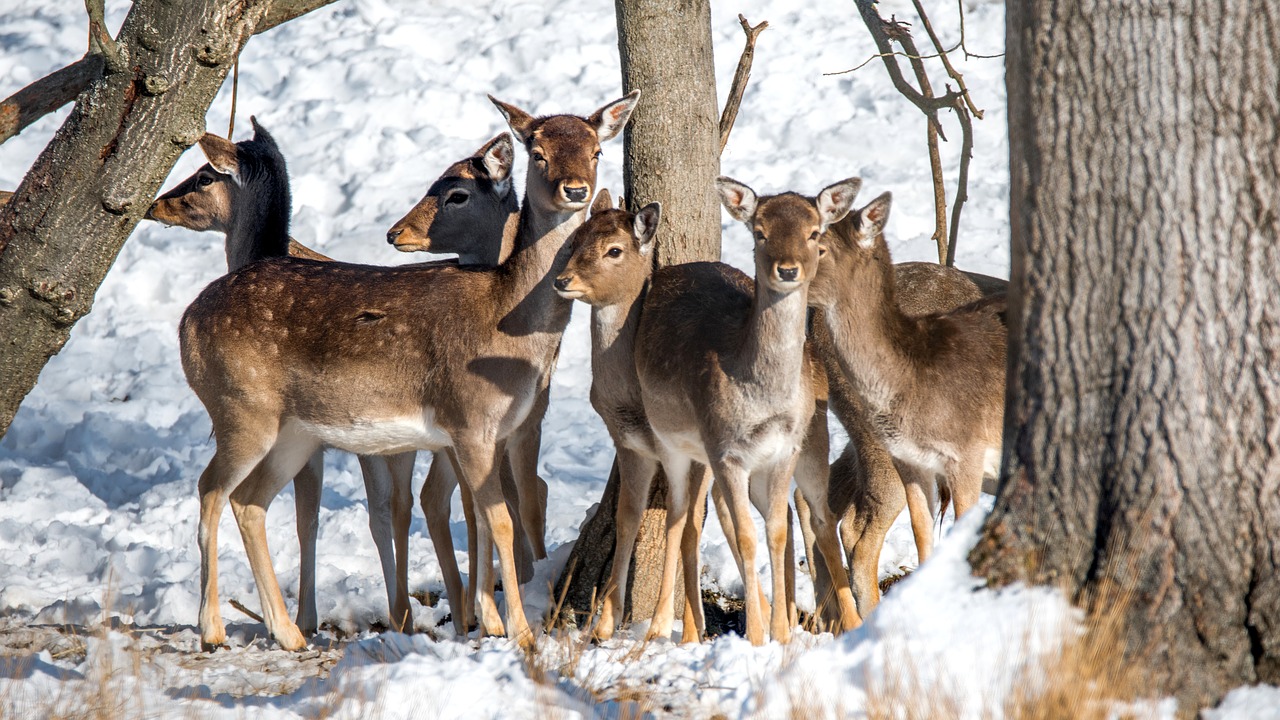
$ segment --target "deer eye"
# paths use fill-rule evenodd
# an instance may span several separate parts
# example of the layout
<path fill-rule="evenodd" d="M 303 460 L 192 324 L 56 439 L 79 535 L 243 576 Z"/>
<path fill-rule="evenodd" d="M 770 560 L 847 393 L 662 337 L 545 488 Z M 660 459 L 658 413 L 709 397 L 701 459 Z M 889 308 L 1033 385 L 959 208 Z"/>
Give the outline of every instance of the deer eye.
<path fill-rule="evenodd" d="M 459 206 L 466 203 L 469 199 L 469 194 L 465 191 L 455 191 L 446 197 L 446 206 L 455 205 Z"/>
<path fill-rule="evenodd" d="M 753 233 L 754 237 L 757 242 L 765 242 L 766 238 L 763 232 L 759 230 L 755 230 Z"/>
<path fill-rule="evenodd" d="M 602 156 L 602 151 L 598 150 L 594 153 L 594 159 L 599 160 Z"/>
<path fill-rule="evenodd" d="M 539 152 L 534 151 L 531 155 L 532 160 L 540 165 L 546 165 L 546 158 Z"/>
<path fill-rule="evenodd" d="M 821 233 L 815 230 L 809 237 L 809 241 L 815 242 L 819 240 Z"/>
<path fill-rule="evenodd" d="M 213 178 L 206 175 L 201 175 L 197 181 L 198 185 L 202 187 L 207 186 L 213 183 Z"/>
<path fill-rule="evenodd" d="M 612 258 L 619 258 L 622 254 L 622 250 L 616 246 L 608 249 L 605 256 Z"/>

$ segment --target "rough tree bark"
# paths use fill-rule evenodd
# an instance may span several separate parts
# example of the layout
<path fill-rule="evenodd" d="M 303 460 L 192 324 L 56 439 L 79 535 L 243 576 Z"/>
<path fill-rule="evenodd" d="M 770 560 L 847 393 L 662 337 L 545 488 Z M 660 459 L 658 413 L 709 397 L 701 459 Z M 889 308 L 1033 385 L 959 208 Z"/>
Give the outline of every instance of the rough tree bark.
<path fill-rule="evenodd" d="M 624 197 L 633 210 L 653 201 L 661 202 L 663 218 L 656 253 L 658 266 L 701 260 L 718 260 L 720 255 L 720 207 L 713 184 L 719 173 L 720 124 L 715 87 L 709 0 L 616 0 L 616 8 L 624 91 L 641 88 L 642 96 L 625 132 Z M 564 593 L 564 608 L 582 616 L 592 611 L 591 599 L 601 600 L 611 567 L 615 533 L 613 511 L 616 507 L 618 475 L 615 463 L 598 511 L 583 527 L 557 591 Z M 659 473 L 637 540 L 626 613 L 637 619 L 651 617 L 660 580 L 665 522 L 665 478 Z M 682 576 L 677 572 L 677 618 L 683 605 Z"/>
<path fill-rule="evenodd" d="M 1093 611 L 1122 599 L 1126 657 L 1143 663 L 1158 692 L 1177 694 L 1185 714 L 1212 703 L 1237 684 L 1280 682 L 1280 280 L 1280 6 L 1273 2 L 1074 3 L 1061 0 L 1030 0 L 1008 4 L 1008 79 L 1013 259 L 1008 404 L 1001 495 L 970 561 L 996 585 L 1020 580 L 1060 585 L 1078 602 Z"/>
<path fill-rule="evenodd" d="M 233 61 L 250 35 L 334 0 L 207 0 L 177 3 L 158 0 L 136 0 L 114 41 L 102 31 L 95 46 L 105 55 L 105 71 L 87 85 L 68 118 L 0 212 L 0 386 L 0 437 L 4 434 L 43 366 L 65 343 L 75 322 L 89 312 L 97 288 L 180 154 L 204 133 L 204 116 Z"/>

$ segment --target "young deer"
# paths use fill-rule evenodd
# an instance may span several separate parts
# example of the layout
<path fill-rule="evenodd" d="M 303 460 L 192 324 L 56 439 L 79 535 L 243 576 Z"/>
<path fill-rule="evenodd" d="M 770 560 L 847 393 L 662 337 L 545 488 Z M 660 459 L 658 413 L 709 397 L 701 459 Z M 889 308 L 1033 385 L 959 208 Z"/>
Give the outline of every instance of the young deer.
<path fill-rule="evenodd" d="M 202 572 L 201 637 L 206 645 L 220 645 L 225 634 L 217 603 L 216 543 L 217 518 L 229 498 L 255 575 L 267 627 L 282 648 L 299 649 L 304 640 L 286 614 L 265 542 L 263 523 L 267 503 L 322 443 L 369 455 L 446 448 L 479 511 L 477 553 L 483 560 L 497 547 L 508 608 L 505 629 L 494 598 L 492 568 L 479 562 L 480 619 L 486 632 L 509 635 L 527 648 L 534 642 L 522 606 L 513 548 L 513 528 L 496 471 L 506 441 L 526 419 L 547 376 L 569 316 L 569 302 L 554 293 L 551 273 L 570 233 L 581 223 L 595 182 L 600 143 L 619 134 L 639 97 L 637 91 L 586 116 L 563 115 L 535 118 L 513 106 L 494 101 L 532 157 L 512 257 L 494 269 L 476 269 L 448 266 L 378 268 L 286 258 L 258 262 L 210 284 L 190 306 L 181 321 L 182 359 L 188 381 L 210 413 L 217 439 L 216 454 L 200 479 Z"/>
<path fill-rule="evenodd" d="M 828 250 L 810 290 L 810 302 L 823 309 L 834 351 L 843 373 L 863 401 L 874 429 L 892 455 L 903 484 L 921 562 L 931 553 L 935 486 L 954 500 L 957 517 L 965 513 L 979 498 L 987 457 L 1000 446 L 1003 415 L 1006 330 L 992 303 L 980 302 L 948 312 L 912 317 L 899 307 L 894 272 L 883 235 L 891 201 L 887 193 L 830 228 L 827 239 Z"/>
<path fill-rule="evenodd" d="M 277 257 L 286 249 L 289 256 L 328 261 L 332 260 L 289 238 L 290 190 L 285 161 L 273 137 L 253 118 L 254 138 L 236 143 L 208 133 L 198 143 L 210 162 L 154 202 L 145 217 L 170 225 L 225 233 L 229 272 L 266 257 Z M 411 512 L 411 480 L 416 451 L 387 456 L 359 455 L 369 505 L 371 533 L 377 548 L 388 594 L 391 624 L 398 631 L 413 630 L 407 586 L 407 546 Z M 468 166 L 478 203 L 464 210 L 455 203 L 449 221 L 475 229 L 473 235 L 452 234 L 442 250 L 490 266 L 498 264 L 503 228 L 516 213 L 516 200 L 509 180 L 514 151 L 509 134 L 503 133 L 485 144 L 471 156 L 449 167 L 436 186 L 457 174 L 459 166 Z M 318 449 L 294 479 L 301 562 L 297 625 L 304 634 L 313 634 L 317 625 L 314 580 L 315 544 L 323 475 L 323 449 Z M 434 464 L 423 489 L 457 485 L 448 462 Z M 458 575 L 451 542 L 438 559 L 446 577 Z M 448 505 L 428 516 L 428 526 L 448 525 Z"/>
<path fill-rule="evenodd" d="M 858 186 L 856 179 L 829 186 L 814 200 L 791 193 L 760 198 L 747 186 L 723 177 L 716 183 L 724 204 L 734 218 L 749 224 L 755 237 L 756 282 L 745 287 L 740 273 L 716 263 L 693 263 L 669 268 L 653 277 L 642 311 L 636 337 L 635 360 L 643 403 L 670 486 L 668 509 L 668 576 L 672 565 L 672 545 L 679 536 L 690 497 L 685 479 L 692 461 L 710 466 L 732 519 L 731 543 L 736 543 L 744 580 L 748 640 L 759 645 L 765 636 L 759 584 L 755 566 L 755 532 L 748 507 L 751 485 L 757 485 L 767 505 L 766 526 L 773 576 L 772 637 L 785 643 L 790 634 L 784 554 L 787 535 L 788 488 L 815 406 L 811 360 L 804 351 L 807 286 L 817 270 L 820 232 L 847 212 Z M 661 606 L 653 621 L 658 633 L 670 630 L 670 605 Z"/>

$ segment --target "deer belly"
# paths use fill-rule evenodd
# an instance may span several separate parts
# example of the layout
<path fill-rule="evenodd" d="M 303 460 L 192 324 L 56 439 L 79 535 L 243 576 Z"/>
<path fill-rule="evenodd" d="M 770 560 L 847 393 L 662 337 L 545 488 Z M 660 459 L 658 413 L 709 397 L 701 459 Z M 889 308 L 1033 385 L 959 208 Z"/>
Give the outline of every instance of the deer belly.
<path fill-rule="evenodd" d="M 434 450 L 451 444 L 450 436 L 437 424 L 434 409 L 428 408 L 421 414 L 375 418 L 360 418 L 350 422 L 329 424 L 318 422 L 296 421 L 306 433 L 316 438 L 326 445 L 356 453 L 370 455 L 397 453 L 412 450 Z"/>

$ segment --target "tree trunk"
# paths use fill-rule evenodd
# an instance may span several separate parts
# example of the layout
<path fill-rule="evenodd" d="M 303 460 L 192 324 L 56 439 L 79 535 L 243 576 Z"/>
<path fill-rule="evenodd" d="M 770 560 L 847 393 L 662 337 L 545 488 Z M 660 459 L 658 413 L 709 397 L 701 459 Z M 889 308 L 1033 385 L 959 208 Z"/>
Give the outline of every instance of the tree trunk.
<path fill-rule="evenodd" d="M 719 128 L 711 37 L 709 0 L 616 0 L 616 8 L 624 92 L 639 88 L 643 94 L 625 132 L 624 197 L 633 211 L 650 202 L 661 202 L 662 220 L 656 254 L 658 266 L 720 258 L 720 207 L 713 183 L 719 174 Z M 593 611 L 591 599 L 601 602 L 610 571 L 614 541 L 618 475 L 615 463 L 598 511 L 583 527 L 556 592 L 565 592 L 564 611 L 573 611 L 582 617 Z M 660 472 L 653 487 L 637 540 L 627 598 L 628 611 L 635 620 L 651 618 L 661 577 L 665 524 L 665 478 Z M 683 575 L 677 571 L 675 595 L 677 618 L 683 607 Z"/>
<path fill-rule="evenodd" d="M 115 43 L 108 43 L 105 73 L 90 83 L 62 127 L 31 168 L 11 200 L 0 209 L 0 379 L 0 437 L 6 430 L 48 359 L 63 347 L 75 322 L 89 312 L 97 288 L 180 154 L 203 134 L 205 114 L 232 63 L 251 34 L 277 21 L 281 22 L 333 0 L 291 0 L 274 3 L 250 0 L 205 0 L 186 2 L 138 0 L 131 8 Z"/>
<path fill-rule="evenodd" d="M 1007 72 L 1011 161 L 1012 284 L 1008 405 L 1000 497 L 970 560 L 996 585 L 1022 580 L 1058 585 L 1092 611 L 1123 601 L 1126 657 L 1142 662 L 1159 692 L 1177 694 L 1184 712 L 1213 703 L 1237 684 L 1280 681 L 1280 280 L 1280 9 L 1275 2 L 1092 6 L 1056 0 L 1009 3 Z"/>

